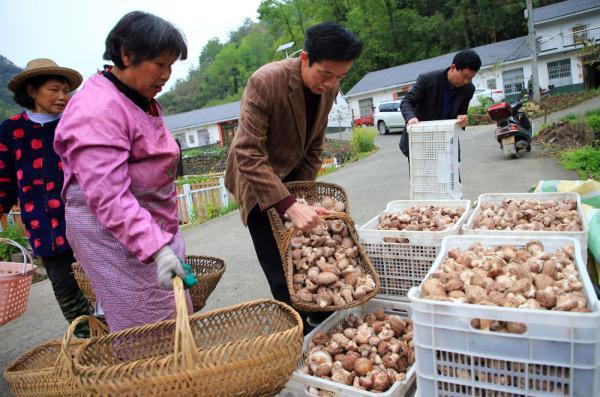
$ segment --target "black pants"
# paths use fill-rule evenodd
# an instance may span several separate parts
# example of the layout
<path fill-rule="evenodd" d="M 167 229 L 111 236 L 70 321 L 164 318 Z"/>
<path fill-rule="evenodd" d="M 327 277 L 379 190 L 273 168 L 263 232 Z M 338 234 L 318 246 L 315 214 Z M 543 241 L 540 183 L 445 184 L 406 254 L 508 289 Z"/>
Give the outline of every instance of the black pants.
<path fill-rule="evenodd" d="M 248 226 L 250 233 L 258 259 L 269 284 L 274 299 L 285 303 L 291 306 L 291 301 L 288 289 L 286 284 L 284 272 L 276 241 L 266 212 L 262 212 L 257 204 L 250 212 L 248 216 Z M 331 315 L 331 312 L 310 312 L 311 321 L 320 322 Z M 310 313 L 299 311 L 301 317 L 304 325 L 304 333 L 305 335 L 313 329 L 306 321 L 309 314 Z"/>
<path fill-rule="evenodd" d="M 71 265 L 74 261 L 73 253 L 70 249 L 69 251 L 53 256 L 45 256 L 41 258 L 51 283 L 55 297 L 65 318 L 70 322 L 82 315 L 89 315 L 93 313 L 92 307 L 80 289 L 72 273 Z M 86 337 L 90 334 L 87 323 L 80 323 L 75 331 L 75 335 L 79 337 Z"/>

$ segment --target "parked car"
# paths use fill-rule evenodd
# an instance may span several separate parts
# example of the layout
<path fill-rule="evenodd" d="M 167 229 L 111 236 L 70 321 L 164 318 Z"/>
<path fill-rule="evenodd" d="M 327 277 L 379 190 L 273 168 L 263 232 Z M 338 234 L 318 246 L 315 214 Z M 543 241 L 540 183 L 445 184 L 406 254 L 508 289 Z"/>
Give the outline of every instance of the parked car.
<path fill-rule="evenodd" d="M 394 100 L 392 101 L 388 101 L 382 102 L 376 105 L 374 115 L 374 124 L 382 136 L 389 132 L 398 131 L 403 131 L 405 127 L 405 122 L 400 109 L 400 100 Z"/>
<path fill-rule="evenodd" d="M 355 119 L 354 121 L 354 125 L 355 127 L 364 126 L 372 126 L 374 125 L 374 121 L 373 114 L 368 114 Z"/>
<path fill-rule="evenodd" d="M 469 107 L 478 107 L 482 106 L 481 101 L 485 99 L 485 98 L 489 99 L 494 103 L 496 103 L 504 101 L 505 97 L 504 91 L 500 89 L 493 89 L 480 87 L 476 87 L 474 94 L 472 98 L 469 103 Z"/>

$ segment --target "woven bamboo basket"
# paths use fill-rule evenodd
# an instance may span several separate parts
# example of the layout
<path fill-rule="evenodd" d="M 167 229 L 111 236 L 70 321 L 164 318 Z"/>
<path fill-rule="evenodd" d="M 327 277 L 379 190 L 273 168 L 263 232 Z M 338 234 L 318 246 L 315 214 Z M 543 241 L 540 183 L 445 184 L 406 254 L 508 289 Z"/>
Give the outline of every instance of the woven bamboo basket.
<path fill-rule="evenodd" d="M 37 268 L 33 263 L 33 259 L 27 250 L 15 241 L 8 239 L 0 238 L 0 243 L 4 243 L 18 248 L 22 252 L 23 258 L 23 263 L 9 262 L 0 262 L 0 325 L 6 324 L 22 315 L 26 310 L 34 272 Z"/>
<path fill-rule="evenodd" d="M 315 303 L 307 302 L 297 298 L 293 286 L 293 282 L 294 266 L 292 256 L 291 241 L 299 229 L 294 227 L 286 231 L 286 238 L 283 247 L 283 264 L 286 281 L 292 304 L 298 310 L 310 312 L 318 311 L 327 312 L 340 310 L 360 305 L 374 297 L 379 291 L 381 286 L 379 277 L 366 252 L 359 242 L 359 238 L 353 221 L 351 217 L 344 213 L 332 213 L 321 217 L 324 220 L 338 219 L 344 221 L 348 229 L 350 237 L 358 248 L 359 254 L 357 259 L 358 265 L 362 267 L 366 273 L 372 276 L 376 285 L 375 289 L 364 296 L 344 305 L 330 305 L 323 308 Z"/>
<path fill-rule="evenodd" d="M 189 288 L 190 296 L 193 304 L 194 312 L 200 311 L 205 305 L 206 301 L 217 285 L 226 269 L 225 263 L 222 259 L 206 256 L 198 256 L 190 255 L 186 257 L 186 261 L 191 267 L 196 276 L 198 281 L 193 287 Z M 75 278 L 81 290 L 93 306 L 95 306 L 96 298 L 94 290 L 89 279 L 85 274 L 81 266 L 77 263 L 73 263 L 72 268 Z"/>
<path fill-rule="evenodd" d="M 71 265 L 74 277 L 76 281 L 84 295 L 93 307 L 97 306 L 96 305 L 96 297 L 95 292 L 88 277 L 79 263 L 76 262 Z"/>
<path fill-rule="evenodd" d="M 191 299 L 193 304 L 194 312 L 200 311 L 205 305 L 208 298 L 215 288 L 224 273 L 226 268 L 225 263 L 222 259 L 205 256 L 198 256 L 188 255 L 186 257 L 186 261 L 191 267 L 197 278 L 197 282 L 193 287 L 189 288 Z"/>
<path fill-rule="evenodd" d="M 78 386 L 75 380 L 69 376 L 65 366 L 67 362 L 64 357 L 62 340 L 52 340 L 38 346 L 27 352 L 5 369 L 4 376 L 12 393 L 18 397 L 30 396 L 47 397 L 74 396 L 80 395 Z M 108 331 L 102 323 L 96 322 L 90 322 L 90 330 L 92 337 L 106 334 Z M 72 357 L 77 348 L 83 344 L 84 339 L 75 339 L 70 344 L 66 352 Z"/>
<path fill-rule="evenodd" d="M 177 320 L 169 320 L 125 330 L 88 340 L 78 349 L 69 367 L 84 393 L 99 396 L 248 396 L 271 395 L 281 389 L 294 370 L 301 353 L 302 341 L 302 322 L 297 312 L 283 303 L 270 300 L 257 300 L 188 317 L 181 278 L 175 277 L 174 284 Z M 72 332 L 64 338 L 63 349 L 68 349 L 71 343 Z"/>
<path fill-rule="evenodd" d="M 310 200 L 320 201 L 324 196 L 331 196 L 345 204 L 345 213 L 349 214 L 349 202 L 347 193 L 344 188 L 338 185 L 330 183 L 309 181 L 286 182 L 285 185 L 291 195 L 297 198 L 305 198 L 307 201 Z M 283 248 L 287 235 L 287 231 L 281 218 L 275 209 L 272 208 L 267 211 L 275 239 L 276 239 L 280 253 L 283 260 L 283 254 L 285 251 Z"/>

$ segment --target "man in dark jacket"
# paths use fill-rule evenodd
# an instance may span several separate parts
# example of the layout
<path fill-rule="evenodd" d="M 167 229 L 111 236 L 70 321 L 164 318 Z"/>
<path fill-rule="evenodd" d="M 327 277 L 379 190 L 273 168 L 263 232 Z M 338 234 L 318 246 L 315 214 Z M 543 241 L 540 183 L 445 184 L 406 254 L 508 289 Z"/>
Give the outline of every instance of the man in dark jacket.
<path fill-rule="evenodd" d="M 471 50 L 464 50 L 457 53 L 454 57 L 451 66 L 443 70 L 437 70 L 419 75 L 416 83 L 404 97 L 400 106 L 402 114 L 408 125 L 414 124 L 423 121 L 451 119 L 456 118 L 459 126 L 464 129 L 468 122 L 467 112 L 469 102 L 473 96 L 475 88 L 471 81 L 481 67 L 481 60 L 477 53 Z M 409 156 L 408 134 L 405 129 L 400 142 L 400 149 L 405 156 Z"/>

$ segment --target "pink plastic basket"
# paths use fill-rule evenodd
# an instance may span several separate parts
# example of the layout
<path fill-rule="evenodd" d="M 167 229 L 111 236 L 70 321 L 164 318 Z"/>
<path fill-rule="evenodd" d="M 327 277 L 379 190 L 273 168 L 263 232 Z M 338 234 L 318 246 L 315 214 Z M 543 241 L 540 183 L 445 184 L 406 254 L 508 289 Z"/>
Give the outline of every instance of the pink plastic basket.
<path fill-rule="evenodd" d="M 28 298 L 32 282 L 33 274 L 36 269 L 30 254 L 20 244 L 8 239 L 0 238 L 0 243 L 12 245 L 20 249 L 23 254 L 24 259 L 24 263 L 6 262 L 0 262 L 0 326 L 17 318 L 23 314 L 27 306 Z M 26 263 L 28 259 L 30 263 Z"/>

